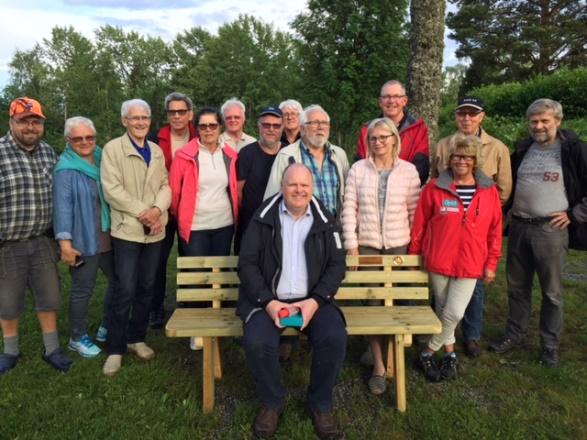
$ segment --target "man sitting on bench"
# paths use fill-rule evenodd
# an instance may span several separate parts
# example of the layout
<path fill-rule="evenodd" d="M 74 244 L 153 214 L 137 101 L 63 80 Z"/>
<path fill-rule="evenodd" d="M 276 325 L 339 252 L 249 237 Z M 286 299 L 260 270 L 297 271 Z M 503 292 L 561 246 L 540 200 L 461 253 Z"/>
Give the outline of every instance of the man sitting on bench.
<path fill-rule="evenodd" d="M 243 321 L 244 343 L 247 365 L 255 380 L 257 396 L 263 405 L 253 424 L 253 432 L 259 437 L 271 437 L 275 433 L 279 416 L 283 410 L 286 392 L 281 380 L 278 347 L 283 327 L 279 312 L 285 309 L 291 314 L 298 312 L 302 316 L 300 330 L 306 334 L 313 349 L 313 356 L 306 404 L 317 435 L 322 439 L 338 438 L 339 433 L 332 411 L 333 390 L 345 356 L 347 338 L 344 317 L 333 299 L 345 274 L 345 253 L 342 246 L 339 231 L 334 219 L 321 202 L 312 197 L 312 173 L 303 164 L 292 164 L 284 171 L 281 192 L 266 200 L 257 211 L 244 235 L 240 252 L 238 273 L 241 281 L 237 312 Z"/>

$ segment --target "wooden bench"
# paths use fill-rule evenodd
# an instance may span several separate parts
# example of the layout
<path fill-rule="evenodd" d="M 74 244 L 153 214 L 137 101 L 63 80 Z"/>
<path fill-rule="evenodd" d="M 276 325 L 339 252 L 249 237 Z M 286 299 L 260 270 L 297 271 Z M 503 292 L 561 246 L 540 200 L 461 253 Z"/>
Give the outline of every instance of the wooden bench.
<path fill-rule="evenodd" d="M 387 359 L 387 376 L 395 378 L 396 401 L 398 410 L 402 412 L 406 411 L 406 380 L 404 347 L 411 345 L 413 334 L 433 334 L 441 332 L 441 324 L 429 305 L 394 305 L 394 301 L 399 299 L 414 300 L 428 300 L 428 275 L 421 267 L 421 257 L 404 255 L 400 256 L 347 256 L 347 273 L 336 296 L 345 316 L 348 335 L 378 335 L 387 336 L 384 349 Z M 233 337 L 242 336 L 242 320 L 236 316 L 234 307 L 223 307 L 223 302 L 237 300 L 239 280 L 236 270 L 239 257 L 177 257 L 177 301 L 185 303 L 207 301 L 210 308 L 177 308 L 166 325 L 166 336 L 171 337 L 203 337 L 203 412 L 211 412 L 214 406 L 214 380 L 222 378 L 222 369 L 219 339 L 223 337 Z M 284 331 L 285 336 L 298 334 L 297 330 L 289 328 Z M 369 305 L 365 300 L 381 300 L 379 306 Z"/>

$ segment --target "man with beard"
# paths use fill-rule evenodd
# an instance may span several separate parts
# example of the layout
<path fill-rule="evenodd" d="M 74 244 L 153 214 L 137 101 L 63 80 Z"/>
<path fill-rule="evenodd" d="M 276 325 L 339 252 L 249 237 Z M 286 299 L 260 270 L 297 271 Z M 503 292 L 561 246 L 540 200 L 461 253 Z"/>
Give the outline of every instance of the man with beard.
<path fill-rule="evenodd" d="M 347 156 L 343 149 L 328 142 L 330 127 L 330 118 L 326 111 L 319 105 L 310 105 L 301 113 L 301 139 L 281 150 L 275 159 L 264 195 L 265 200 L 279 191 L 282 176 L 285 169 L 290 163 L 301 163 L 307 166 L 311 171 L 314 183 L 313 190 L 313 195 L 323 202 L 330 213 L 336 218 L 340 216 L 344 191 L 344 180 L 349 168 Z"/>

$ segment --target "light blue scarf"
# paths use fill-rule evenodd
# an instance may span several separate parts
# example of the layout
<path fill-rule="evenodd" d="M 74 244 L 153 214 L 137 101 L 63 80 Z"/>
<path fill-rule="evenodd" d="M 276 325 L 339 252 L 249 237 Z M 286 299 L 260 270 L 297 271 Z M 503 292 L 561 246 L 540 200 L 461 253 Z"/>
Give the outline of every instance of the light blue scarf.
<path fill-rule="evenodd" d="M 91 164 L 82 158 L 67 144 L 53 172 L 65 170 L 75 170 L 84 174 L 95 181 L 98 189 L 101 207 L 101 230 L 107 233 L 110 229 L 110 216 L 109 207 L 105 200 L 100 179 L 100 166 L 102 151 L 100 147 L 96 146 L 93 154 L 94 164 Z"/>

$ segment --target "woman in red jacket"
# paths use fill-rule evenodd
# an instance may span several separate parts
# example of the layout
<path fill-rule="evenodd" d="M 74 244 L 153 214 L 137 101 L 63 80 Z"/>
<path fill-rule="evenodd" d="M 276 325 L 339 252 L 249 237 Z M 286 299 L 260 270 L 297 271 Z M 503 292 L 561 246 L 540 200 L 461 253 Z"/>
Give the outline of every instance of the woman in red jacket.
<path fill-rule="evenodd" d="M 419 358 L 420 365 L 427 379 L 434 381 L 457 378 L 457 359 L 454 351 L 455 329 L 463 315 L 472 295 L 477 279 L 481 278 L 487 283 L 494 281 L 496 268 L 501 252 L 502 218 L 500 201 L 494 182 L 479 170 L 481 142 L 477 136 L 457 136 L 449 147 L 449 162 L 445 171 L 436 179 L 432 179 L 422 191 L 412 227 L 410 253 L 423 255 L 425 268 L 430 273 L 430 281 L 434 296 L 436 313 L 441 321 L 442 329 L 440 334 L 432 336 Z M 439 367 L 436 363 L 433 355 L 444 345 L 445 355 Z"/>

